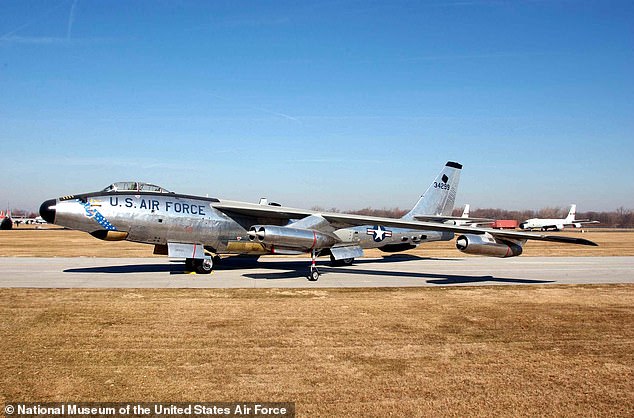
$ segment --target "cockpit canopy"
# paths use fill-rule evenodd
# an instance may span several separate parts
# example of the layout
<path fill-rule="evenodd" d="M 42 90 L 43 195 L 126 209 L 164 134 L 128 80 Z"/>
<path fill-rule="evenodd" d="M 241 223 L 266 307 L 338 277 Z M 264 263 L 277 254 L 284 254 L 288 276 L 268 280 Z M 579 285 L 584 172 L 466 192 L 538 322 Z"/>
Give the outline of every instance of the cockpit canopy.
<path fill-rule="evenodd" d="M 159 186 L 152 184 L 141 182 L 128 181 L 130 182 L 117 182 L 110 185 L 103 190 L 103 192 L 117 192 L 126 191 L 143 192 L 166 193 L 173 193 Z"/>

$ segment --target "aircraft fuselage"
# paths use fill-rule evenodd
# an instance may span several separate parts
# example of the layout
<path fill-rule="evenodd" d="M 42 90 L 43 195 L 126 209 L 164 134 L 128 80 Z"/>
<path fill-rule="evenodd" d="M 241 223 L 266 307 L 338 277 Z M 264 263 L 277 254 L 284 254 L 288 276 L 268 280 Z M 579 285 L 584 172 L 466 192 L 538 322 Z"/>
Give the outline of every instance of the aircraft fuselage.
<path fill-rule="evenodd" d="M 280 218 L 264 218 L 237 214 L 230 217 L 213 206 L 223 203 L 218 199 L 168 193 L 99 192 L 70 196 L 46 202 L 42 207 L 54 207 L 54 213 L 44 217 L 48 222 L 87 232 L 98 238 L 108 240 L 125 240 L 162 246 L 172 243 L 195 243 L 216 254 L 265 254 L 274 253 L 271 249 L 247 239 L 247 232 L 252 225 L 261 224 L 286 226 L 290 221 Z M 453 239 L 453 233 L 414 230 L 369 225 L 338 229 L 333 232 L 341 243 L 358 245 L 362 248 L 381 248 L 390 252 L 414 248 L 421 242 Z"/>

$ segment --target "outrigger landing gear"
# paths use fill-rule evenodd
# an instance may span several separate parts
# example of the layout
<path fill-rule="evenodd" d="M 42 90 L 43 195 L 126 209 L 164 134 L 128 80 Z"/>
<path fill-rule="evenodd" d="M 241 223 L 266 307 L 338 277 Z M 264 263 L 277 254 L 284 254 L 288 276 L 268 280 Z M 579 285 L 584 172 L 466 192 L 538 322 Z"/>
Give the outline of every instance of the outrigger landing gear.
<path fill-rule="evenodd" d="M 316 281 L 319 279 L 320 273 L 316 267 L 316 261 L 317 253 L 315 249 L 313 249 L 311 253 L 311 265 L 310 272 L 308 278 L 309 281 Z"/>

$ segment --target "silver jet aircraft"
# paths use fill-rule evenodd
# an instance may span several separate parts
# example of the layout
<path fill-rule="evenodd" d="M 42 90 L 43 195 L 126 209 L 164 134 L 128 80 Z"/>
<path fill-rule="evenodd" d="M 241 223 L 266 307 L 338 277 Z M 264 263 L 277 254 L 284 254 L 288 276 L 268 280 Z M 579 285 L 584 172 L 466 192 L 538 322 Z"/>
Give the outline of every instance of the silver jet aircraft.
<path fill-rule="evenodd" d="M 263 201 L 259 204 L 172 193 L 152 184 L 136 182 L 115 183 L 98 192 L 71 195 L 45 201 L 40 208 L 40 215 L 48 222 L 87 232 L 97 238 L 109 241 L 124 240 L 155 245 L 155 253 L 186 259 L 186 269 L 202 274 L 211 272 L 220 254 L 246 254 L 253 255 L 310 253 L 312 257 L 309 280 L 314 281 L 319 278 L 319 272 L 315 266 L 315 258 L 320 255 L 329 255 L 334 264 L 351 264 L 356 257 L 362 257 L 364 248 L 378 248 L 386 252 L 396 252 L 415 248 L 423 242 L 452 240 L 455 233 L 461 234 L 456 241 L 456 248 L 464 253 L 498 257 L 511 257 L 520 255 L 524 244 L 530 239 L 588 245 L 597 245 L 585 239 L 455 225 L 452 213 L 462 165 L 454 162 L 448 162 L 413 208 L 400 219 L 325 212 L 285 207 Z"/>

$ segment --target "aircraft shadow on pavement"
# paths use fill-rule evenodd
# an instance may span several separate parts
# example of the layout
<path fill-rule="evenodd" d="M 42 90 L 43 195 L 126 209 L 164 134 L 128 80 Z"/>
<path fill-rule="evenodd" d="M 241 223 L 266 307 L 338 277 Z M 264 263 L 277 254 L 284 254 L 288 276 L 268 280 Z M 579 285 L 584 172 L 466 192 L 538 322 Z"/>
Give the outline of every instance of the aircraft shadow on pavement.
<path fill-rule="evenodd" d="M 184 264 L 147 264 L 125 265 L 105 266 L 78 268 L 74 268 L 63 270 L 64 273 L 109 273 L 113 274 L 132 273 L 155 273 L 168 272 L 171 274 L 185 274 L 184 268 Z"/>
<path fill-rule="evenodd" d="M 226 270 L 252 268 L 277 269 L 296 269 L 303 270 L 307 269 L 310 264 L 310 259 L 282 259 L 243 257 L 229 257 L 224 259 L 213 267 L 219 270 Z M 423 257 L 406 254 L 401 255 L 391 255 L 380 258 L 364 259 L 355 259 L 354 265 L 373 264 L 389 263 L 430 260 L 457 261 L 461 259 Z M 330 268 L 330 262 L 323 259 L 318 259 L 316 263 L 318 267 L 325 267 Z"/>
<path fill-rule="evenodd" d="M 542 280 L 515 278 L 494 277 L 490 275 L 482 276 L 474 276 L 430 273 L 360 269 L 355 269 L 355 265 L 398 261 L 395 259 L 383 260 L 363 260 L 355 261 L 354 265 L 346 267 L 330 267 L 327 262 L 316 263 L 322 277 L 332 273 L 367 276 L 392 276 L 419 279 L 425 279 L 428 284 L 441 285 L 472 284 L 478 283 L 489 282 L 512 284 L 540 284 L 553 283 L 553 280 Z M 283 272 L 259 273 L 246 273 L 243 277 L 259 280 L 270 280 L 304 278 L 308 275 L 309 265 L 304 259 L 285 262 L 271 262 L 261 261 L 255 264 L 260 268 L 268 268 L 278 270 L 288 270 Z M 425 258 L 413 256 L 413 259 L 408 256 L 399 261 L 408 261 L 414 259 L 420 260 Z M 243 266 L 234 268 L 245 268 Z"/>
<path fill-rule="evenodd" d="M 297 274 L 292 277 L 305 277 L 304 271 L 307 271 L 310 261 L 303 259 L 292 259 L 285 261 L 274 261 L 271 259 L 248 257 L 229 257 L 224 259 L 213 267 L 217 270 L 231 270 L 251 268 L 277 269 L 288 270 L 296 270 Z M 181 260 L 169 260 L 169 264 L 161 263 L 106 266 L 74 268 L 63 270 L 66 273 L 110 273 L 114 274 L 131 273 L 153 273 L 168 272 L 171 274 L 185 274 L 184 269 L 184 262 Z M 436 260 L 432 258 L 426 258 L 410 255 L 394 255 L 385 257 L 381 259 L 362 259 L 354 262 L 357 264 L 410 261 L 413 260 Z M 321 267 L 329 265 L 328 261 L 318 260 L 317 265 Z"/>
<path fill-rule="evenodd" d="M 551 280 L 543 280 L 495 277 L 490 275 L 484 276 L 474 276 L 388 270 L 356 269 L 355 266 L 388 262 L 392 263 L 397 262 L 429 259 L 423 257 L 404 255 L 385 257 L 381 259 L 366 259 L 356 260 L 353 265 L 345 267 L 331 267 L 328 261 L 318 260 L 317 266 L 323 277 L 333 273 L 364 276 L 391 276 L 418 279 L 426 279 L 427 284 L 442 285 L 473 284 L 477 283 L 490 282 L 512 284 L 542 284 L 555 282 Z M 275 272 L 259 273 L 247 273 L 242 276 L 255 280 L 305 279 L 309 271 L 310 262 L 304 259 L 291 259 L 282 261 L 262 259 L 259 260 L 239 257 L 226 258 L 216 265 L 216 271 L 246 269 L 251 268 L 279 270 Z M 142 264 L 103 266 L 65 269 L 64 273 L 105 273 L 114 274 L 137 273 L 155 273 L 186 274 L 183 262 L 171 262 L 169 263 Z"/>
<path fill-rule="evenodd" d="M 435 277 L 438 279 L 426 280 L 428 284 L 443 285 L 470 284 L 489 282 L 502 283 L 509 284 L 539 284 L 554 283 L 554 280 L 519 279 L 517 278 L 505 278 L 490 276 L 475 276 L 453 275 L 442 275 L 422 274 L 422 276 L 431 277 Z"/>
<path fill-rule="evenodd" d="M 430 284 L 443 285 L 466 284 L 474 283 L 491 282 L 514 284 L 541 284 L 555 282 L 551 280 L 538 280 L 532 279 L 510 278 L 495 277 L 490 275 L 482 276 L 475 276 L 447 274 L 416 272 L 408 272 L 368 270 L 355 270 L 352 268 L 336 268 L 328 270 L 331 272 L 362 275 L 391 276 L 427 279 L 426 282 Z M 322 272 L 327 273 L 327 271 Z"/>
<path fill-rule="evenodd" d="M 540 284 L 553 283 L 553 280 L 542 280 L 513 278 L 495 277 L 490 275 L 486 276 L 475 276 L 443 274 L 392 271 L 370 270 L 355 270 L 353 266 L 345 268 L 323 268 L 318 266 L 320 272 L 323 278 L 331 273 L 337 273 L 350 275 L 371 276 L 399 277 L 417 279 L 427 279 L 425 283 L 436 285 L 474 284 L 487 282 L 513 284 Z M 258 280 L 271 280 L 284 279 L 305 278 L 309 272 L 304 266 L 304 269 L 275 273 L 248 273 L 243 276 Z"/>

